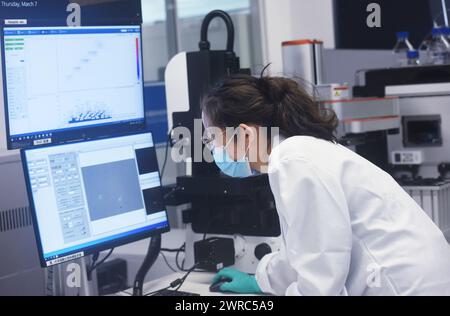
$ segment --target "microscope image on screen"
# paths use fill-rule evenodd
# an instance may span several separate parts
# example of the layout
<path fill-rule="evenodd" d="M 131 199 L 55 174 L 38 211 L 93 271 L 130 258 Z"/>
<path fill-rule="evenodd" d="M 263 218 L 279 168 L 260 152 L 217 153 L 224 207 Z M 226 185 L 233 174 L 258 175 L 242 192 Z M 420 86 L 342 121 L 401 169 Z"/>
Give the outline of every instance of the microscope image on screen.
<path fill-rule="evenodd" d="M 86 193 L 87 201 L 90 207 L 90 216 L 93 221 L 131 212 L 141 209 L 144 207 L 140 191 L 139 177 L 136 168 L 135 159 L 121 161 L 82 168 L 83 180 Z"/>

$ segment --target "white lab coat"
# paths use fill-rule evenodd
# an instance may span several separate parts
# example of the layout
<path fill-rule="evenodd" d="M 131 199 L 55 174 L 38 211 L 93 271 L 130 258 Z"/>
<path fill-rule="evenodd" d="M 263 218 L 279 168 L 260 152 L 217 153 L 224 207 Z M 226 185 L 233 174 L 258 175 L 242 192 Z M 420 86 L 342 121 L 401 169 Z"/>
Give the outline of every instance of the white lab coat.
<path fill-rule="evenodd" d="M 311 137 L 293 137 L 284 141 L 274 149 L 270 157 L 269 170 L 270 185 L 274 194 L 282 231 L 282 246 L 280 251 L 266 256 L 259 264 L 256 275 L 257 282 L 265 293 L 294 296 L 303 295 L 450 295 L 450 247 L 442 233 L 415 201 L 385 172 L 345 147 Z"/>

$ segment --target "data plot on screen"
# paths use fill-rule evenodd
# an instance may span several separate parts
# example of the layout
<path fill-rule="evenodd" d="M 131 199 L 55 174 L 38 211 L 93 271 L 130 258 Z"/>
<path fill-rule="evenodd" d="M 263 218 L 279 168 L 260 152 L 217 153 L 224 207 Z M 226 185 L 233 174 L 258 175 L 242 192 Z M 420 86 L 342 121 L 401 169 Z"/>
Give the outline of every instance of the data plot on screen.
<path fill-rule="evenodd" d="M 68 118 L 69 124 L 74 124 L 93 121 L 98 121 L 112 119 L 112 115 L 111 108 L 105 103 L 99 102 L 101 103 L 92 103 L 88 101 L 77 105 Z"/>
<path fill-rule="evenodd" d="M 5 57 L 7 92 L 7 101 L 10 141 L 14 142 L 38 134 L 51 132 L 56 133 L 72 130 L 103 125 L 120 124 L 124 128 L 138 124 L 144 125 L 144 112 L 141 43 L 141 30 L 139 26 L 114 27 L 44 28 L 4 28 Z"/>

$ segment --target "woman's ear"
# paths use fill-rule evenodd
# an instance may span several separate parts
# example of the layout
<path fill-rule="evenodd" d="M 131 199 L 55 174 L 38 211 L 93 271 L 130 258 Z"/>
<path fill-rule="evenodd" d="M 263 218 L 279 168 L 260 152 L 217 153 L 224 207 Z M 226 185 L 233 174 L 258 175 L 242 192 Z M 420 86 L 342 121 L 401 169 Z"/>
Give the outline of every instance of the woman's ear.
<path fill-rule="evenodd" d="M 248 147 L 255 142 L 256 138 L 256 132 L 257 132 L 255 127 L 244 124 L 242 124 L 238 127 L 244 132 L 242 132 L 245 137 L 246 145 L 246 147 Z"/>

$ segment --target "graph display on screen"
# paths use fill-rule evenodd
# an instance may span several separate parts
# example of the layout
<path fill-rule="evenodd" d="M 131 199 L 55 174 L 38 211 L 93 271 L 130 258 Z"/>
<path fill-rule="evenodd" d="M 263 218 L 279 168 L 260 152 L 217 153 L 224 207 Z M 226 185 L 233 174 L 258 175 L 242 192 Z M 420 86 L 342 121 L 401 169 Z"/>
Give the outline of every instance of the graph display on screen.
<path fill-rule="evenodd" d="M 112 133 L 133 130 L 144 125 L 144 109 L 141 44 L 141 26 L 115 26 L 113 27 L 91 27 L 4 28 L 3 43 L 7 122 L 9 148 L 17 148 L 102 136 L 108 136 Z"/>

